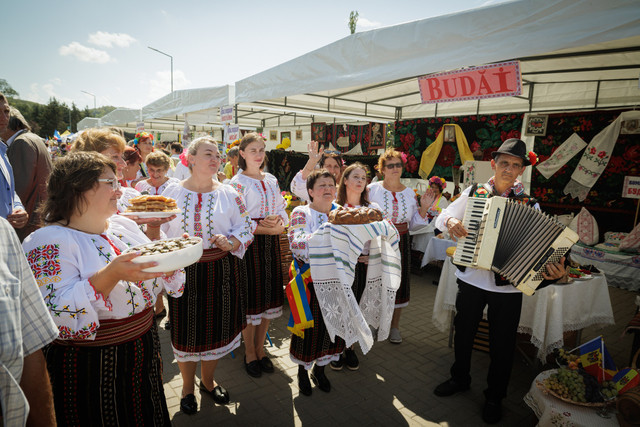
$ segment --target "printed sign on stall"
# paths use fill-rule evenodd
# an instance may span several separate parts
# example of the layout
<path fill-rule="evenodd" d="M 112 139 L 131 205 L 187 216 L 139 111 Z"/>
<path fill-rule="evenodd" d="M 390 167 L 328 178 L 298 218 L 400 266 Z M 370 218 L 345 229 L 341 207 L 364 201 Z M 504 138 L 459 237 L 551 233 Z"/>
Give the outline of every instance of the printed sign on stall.
<path fill-rule="evenodd" d="M 145 129 L 144 122 L 138 122 L 136 128 L 136 133 L 142 132 Z"/>
<path fill-rule="evenodd" d="M 491 98 L 521 95 L 522 89 L 520 67 L 519 61 L 511 61 L 481 66 L 427 75 L 419 77 L 418 81 L 421 95 L 422 103 L 434 103 Z"/>
<path fill-rule="evenodd" d="M 232 123 L 233 121 L 233 106 L 225 106 L 220 108 L 220 114 L 221 122 L 224 123 Z"/>
<path fill-rule="evenodd" d="M 230 143 L 240 138 L 239 133 L 239 126 L 237 125 L 229 125 L 227 128 L 227 141 Z"/>
<path fill-rule="evenodd" d="M 626 176 L 624 182 L 623 188 L 622 197 L 629 198 L 633 198 L 640 199 L 640 177 L 636 176 Z"/>

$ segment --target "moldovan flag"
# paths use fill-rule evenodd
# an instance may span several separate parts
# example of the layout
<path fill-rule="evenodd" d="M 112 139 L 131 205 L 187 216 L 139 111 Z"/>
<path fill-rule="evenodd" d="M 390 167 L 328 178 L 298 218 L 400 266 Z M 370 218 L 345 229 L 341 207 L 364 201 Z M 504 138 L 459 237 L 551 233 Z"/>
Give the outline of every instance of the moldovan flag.
<path fill-rule="evenodd" d="M 605 346 L 601 336 L 600 336 L 578 347 L 580 354 L 580 361 L 584 370 L 588 373 L 596 378 L 600 382 L 612 379 L 617 370 L 613 361 Z"/>
<path fill-rule="evenodd" d="M 618 394 L 622 394 L 632 388 L 636 387 L 640 382 L 640 376 L 637 370 L 630 368 L 626 368 L 621 370 L 614 376 L 612 380 L 616 385 L 617 390 Z"/>
<path fill-rule="evenodd" d="M 310 264 L 304 263 L 301 267 L 295 259 L 291 263 L 289 273 L 290 281 L 286 287 L 285 292 L 290 305 L 291 313 L 287 328 L 293 333 L 299 337 L 304 338 L 304 329 L 311 328 L 315 325 L 309 303 L 310 295 L 307 286 L 311 282 L 310 269 Z"/>

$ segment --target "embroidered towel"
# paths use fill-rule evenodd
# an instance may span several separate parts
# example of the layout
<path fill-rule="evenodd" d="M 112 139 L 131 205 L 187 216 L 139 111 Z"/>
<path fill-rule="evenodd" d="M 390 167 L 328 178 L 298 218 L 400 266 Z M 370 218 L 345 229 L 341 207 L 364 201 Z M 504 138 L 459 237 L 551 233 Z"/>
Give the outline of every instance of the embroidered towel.
<path fill-rule="evenodd" d="M 572 158 L 588 145 L 574 132 L 570 137 L 559 146 L 548 159 L 536 166 L 537 169 L 547 180 L 553 175 Z"/>

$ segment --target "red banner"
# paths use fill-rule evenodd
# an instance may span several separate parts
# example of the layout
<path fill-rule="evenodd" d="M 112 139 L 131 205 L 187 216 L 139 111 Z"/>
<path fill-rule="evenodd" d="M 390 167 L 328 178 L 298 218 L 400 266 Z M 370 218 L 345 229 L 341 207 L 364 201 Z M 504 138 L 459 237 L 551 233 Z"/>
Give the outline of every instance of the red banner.
<path fill-rule="evenodd" d="M 423 76 L 418 79 L 422 101 L 422 103 L 433 103 L 468 100 L 520 95 L 522 90 L 521 81 L 520 65 L 519 61 L 512 61 L 476 67 L 472 67 L 461 70 L 450 71 Z"/>

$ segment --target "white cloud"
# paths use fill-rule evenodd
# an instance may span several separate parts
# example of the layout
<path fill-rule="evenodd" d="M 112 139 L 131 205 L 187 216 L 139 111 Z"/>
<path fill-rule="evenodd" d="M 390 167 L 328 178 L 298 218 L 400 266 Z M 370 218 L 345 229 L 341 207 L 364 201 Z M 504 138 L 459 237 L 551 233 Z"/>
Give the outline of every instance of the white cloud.
<path fill-rule="evenodd" d="M 63 56 L 74 56 L 81 61 L 86 62 L 99 63 L 101 64 L 109 62 L 111 58 L 107 52 L 85 46 L 77 42 L 73 42 L 59 48 L 59 53 Z"/>
<path fill-rule="evenodd" d="M 157 71 L 154 78 L 149 80 L 149 96 L 152 101 L 157 99 L 171 92 L 171 71 Z M 183 71 L 179 70 L 174 70 L 173 81 L 174 91 L 177 90 L 186 88 L 191 82 L 186 77 Z"/>
<path fill-rule="evenodd" d="M 97 31 L 98 32 L 89 35 L 88 43 L 102 47 L 110 48 L 114 46 L 121 47 L 127 47 L 137 40 L 128 34 L 122 33 L 112 33 Z"/>
<path fill-rule="evenodd" d="M 372 29 L 381 27 L 383 24 L 379 22 L 373 21 L 371 21 L 365 18 L 361 17 L 359 17 L 357 23 L 356 28 L 368 29 Z"/>
<path fill-rule="evenodd" d="M 48 104 L 50 98 L 55 98 L 59 101 L 71 105 L 72 100 L 70 98 L 62 96 L 55 89 L 61 87 L 63 81 L 59 78 L 53 78 L 48 82 L 43 84 L 33 83 L 29 86 L 30 91 L 24 99 L 43 104 Z"/>

